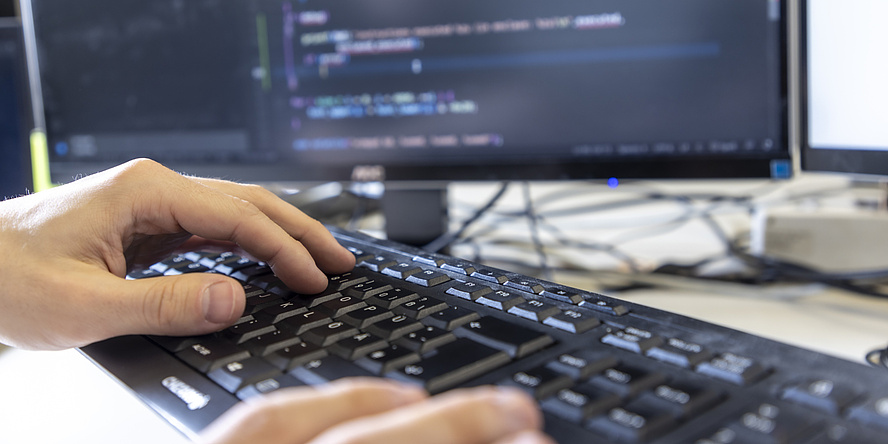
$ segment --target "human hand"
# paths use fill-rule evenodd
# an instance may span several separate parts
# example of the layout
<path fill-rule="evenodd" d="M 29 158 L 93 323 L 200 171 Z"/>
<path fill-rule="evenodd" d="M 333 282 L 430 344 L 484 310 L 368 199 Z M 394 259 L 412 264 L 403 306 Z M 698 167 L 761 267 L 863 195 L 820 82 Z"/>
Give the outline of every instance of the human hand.
<path fill-rule="evenodd" d="M 421 389 L 384 380 L 356 378 L 343 380 L 324 386 L 287 389 L 258 398 L 253 402 L 241 403 L 218 419 L 206 429 L 199 440 L 201 444 L 417 444 L 555 444 L 539 431 L 542 423 L 541 415 L 530 398 L 517 390 L 491 387 L 456 390 L 429 399 Z"/>
<path fill-rule="evenodd" d="M 28 349 L 64 349 L 123 334 L 197 335 L 219 330 L 238 320 L 244 309 L 244 290 L 236 280 L 220 275 L 204 273 L 125 281 L 124 276 L 136 265 L 155 262 L 157 253 L 167 254 L 193 236 L 235 243 L 254 257 L 268 263 L 276 275 L 294 290 L 309 294 L 322 291 L 328 282 L 324 273 L 341 273 L 354 267 L 354 256 L 340 245 L 322 225 L 260 187 L 223 181 L 182 176 L 150 160 L 136 160 L 57 188 L 0 202 L 0 342 Z"/>

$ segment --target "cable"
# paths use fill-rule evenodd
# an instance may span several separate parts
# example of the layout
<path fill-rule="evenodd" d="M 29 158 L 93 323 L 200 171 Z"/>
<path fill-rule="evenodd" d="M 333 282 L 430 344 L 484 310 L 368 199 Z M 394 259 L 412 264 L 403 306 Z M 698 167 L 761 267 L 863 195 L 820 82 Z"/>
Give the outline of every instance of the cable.
<path fill-rule="evenodd" d="M 467 228 L 475 222 L 491 208 L 492 208 L 508 189 L 510 182 L 503 182 L 498 190 L 493 197 L 470 218 L 463 222 L 459 229 L 454 232 L 449 232 L 442 235 L 421 248 L 427 251 L 434 253 L 440 252 L 451 244 L 463 234 Z"/>
<path fill-rule="evenodd" d="M 529 182 L 524 182 L 522 187 L 525 203 L 525 214 L 528 220 L 530 227 L 530 236 L 539 260 L 541 272 L 544 279 L 551 280 L 552 274 L 549 268 L 547 256 L 539 235 L 538 220 L 534 210 L 533 201 L 530 191 L 530 186 Z"/>

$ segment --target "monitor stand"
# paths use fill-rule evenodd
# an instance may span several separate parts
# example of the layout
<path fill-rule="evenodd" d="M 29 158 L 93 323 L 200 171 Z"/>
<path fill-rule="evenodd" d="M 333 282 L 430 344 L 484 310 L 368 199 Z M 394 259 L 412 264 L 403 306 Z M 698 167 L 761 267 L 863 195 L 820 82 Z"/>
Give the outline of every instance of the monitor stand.
<path fill-rule="evenodd" d="M 387 183 L 382 199 L 382 209 L 385 219 L 385 231 L 388 239 L 414 246 L 423 246 L 431 242 L 447 232 L 448 228 L 447 195 L 447 183 L 420 188 L 411 188 L 407 186 L 392 185 Z"/>

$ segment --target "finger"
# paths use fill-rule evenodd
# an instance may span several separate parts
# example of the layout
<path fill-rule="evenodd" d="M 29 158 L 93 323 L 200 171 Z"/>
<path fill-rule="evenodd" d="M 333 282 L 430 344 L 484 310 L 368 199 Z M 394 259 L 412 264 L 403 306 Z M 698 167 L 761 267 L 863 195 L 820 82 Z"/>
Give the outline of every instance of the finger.
<path fill-rule="evenodd" d="M 327 278 L 317 266 L 311 255 L 301 243 L 297 241 L 252 203 L 188 179 L 157 165 L 148 164 L 148 169 L 155 168 L 158 175 L 165 175 L 174 186 L 163 188 L 160 196 L 152 196 L 136 200 L 133 204 L 134 217 L 138 221 L 143 231 L 156 231 L 175 232 L 181 230 L 212 240 L 225 240 L 234 242 L 255 257 L 268 263 L 276 274 L 293 290 L 304 293 L 317 293 L 326 288 Z M 133 174 L 146 174 L 143 169 Z"/>
<path fill-rule="evenodd" d="M 511 435 L 498 440 L 494 444 L 557 444 L 553 439 L 539 431 L 533 430 L 530 431 L 526 431 Z"/>
<path fill-rule="evenodd" d="M 410 444 L 418 442 L 425 444 L 487 444 L 512 435 L 518 432 L 539 429 L 542 423 L 541 416 L 533 400 L 519 390 L 486 387 L 475 389 L 454 391 L 432 399 L 427 402 L 342 424 L 317 438 L 310 444 L 348 444 L 369 443 Z"/>
<path fill-rule="evenodd" d="M 97 305 L 105 318 L 91 324 L 104 329 L 101 336 L 108 337 L 129 334 L 141 334 L 183 336 L 201 335 L 217 331 L 233 324 L 244 313 L 245 299 L 243 287 L 237 281 L 221 275 L 202 273 L 132 280 L 124 280 L 112 277 L 101 287 L 105 289 Z"/>
<path fill-rule="evenodd" d="M 245 185 L 221 180 L 197 178 L 191 178 L 197 182 L 230 195 L 238 197 L 255 205 L 293 237 L 305 245 L 315 259 L 319 267 L 327 273 L 340 273 L 348 271 L 354 267 L 354 256 L 338 243 L 326 228 L 318 221 L 308 216 L 292 205 L 285 202 L 266 189 L 255 185 Z"/>
<path fill-rule="evenodd" d="M 255 402 L 239 404 L 208 427 L 202 435 L 200 442 L 216 444 L 279 443 L 304 444 L 323 431 L 339 423 L 355 418 L 371 415 L 412 404 L 425 398 L 425 392 L 415 387 L 396 384 L 388 380 L 358 378 L 343 380 L 324 386 L 279 391 L 260 398 Z"/>

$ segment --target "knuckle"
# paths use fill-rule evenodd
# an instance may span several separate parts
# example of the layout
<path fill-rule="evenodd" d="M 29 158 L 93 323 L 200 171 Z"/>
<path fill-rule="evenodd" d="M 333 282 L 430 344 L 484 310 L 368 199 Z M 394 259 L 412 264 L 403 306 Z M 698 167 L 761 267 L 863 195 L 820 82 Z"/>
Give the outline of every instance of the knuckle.
<path fill-rule="evenodd" d="M 182 316 L 190 312 L 185 305 L 188 298 L 181 296 L 181 291 L 185 290 L 180 279 L 158 278 L 151 289 L 144 295 L 142 315 L 146 325 L 157 328 L 162 331 L 178 325 L 182 320 Z"/>

